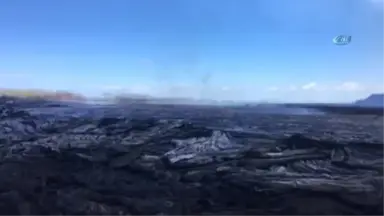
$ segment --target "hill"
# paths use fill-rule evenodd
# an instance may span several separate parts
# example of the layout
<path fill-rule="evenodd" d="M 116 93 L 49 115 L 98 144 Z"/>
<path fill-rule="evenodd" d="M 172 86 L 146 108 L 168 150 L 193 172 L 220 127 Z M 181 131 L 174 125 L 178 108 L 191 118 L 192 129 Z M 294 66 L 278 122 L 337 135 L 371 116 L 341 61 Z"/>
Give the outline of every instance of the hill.
<path fill-rule="evenodd" d="M 354 103 L 355 105 L 367 107 L 384 107 L 384 94 L 371 94 L 371 95 L 364 99 L 359 100 Z"/>

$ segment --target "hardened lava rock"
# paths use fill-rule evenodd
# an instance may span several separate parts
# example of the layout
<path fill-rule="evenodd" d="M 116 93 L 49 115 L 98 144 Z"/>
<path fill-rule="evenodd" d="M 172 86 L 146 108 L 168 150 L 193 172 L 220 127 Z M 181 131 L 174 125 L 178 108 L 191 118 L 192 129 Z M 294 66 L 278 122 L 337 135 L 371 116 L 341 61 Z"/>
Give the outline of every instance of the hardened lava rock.
<path fill-rule="evenodd" d="M 369 116 L 361 117 L 336 115 L 329 116 L 259 115 L 251 110 L 211 107 L 144 105 L 137 107 L 66 105 L 50 102 L 0 98 L 0 214 L 15 215 L 35 215 L 39 214 L 60 215 L 126 215 L 131 214 L 144 215 L 167 214 L 174 215 L 189 214 L 232 215 L 295 215 L 315 214 L 328 215 L 383 215 L 383 157 L 382 122 L 374 122 Z"/>

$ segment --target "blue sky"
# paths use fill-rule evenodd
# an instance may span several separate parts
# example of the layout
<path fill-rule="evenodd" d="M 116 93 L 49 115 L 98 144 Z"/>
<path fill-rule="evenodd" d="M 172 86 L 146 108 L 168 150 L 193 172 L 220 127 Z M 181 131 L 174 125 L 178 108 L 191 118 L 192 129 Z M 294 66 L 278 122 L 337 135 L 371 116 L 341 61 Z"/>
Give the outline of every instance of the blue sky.
<path fill-rule="evenodd" d="M 0 5 L 0 88 L 27 88 L 71 90 L 92 96 L 108 92 L 128 92 L 161 96 L 207 98 L 223 100 L 251 100 L 333 102 L 344 102 L 367 96 L 371 92 L 383 92 L 383 0 L 377 0 L 161 0 L 32 0 L 1 0 Z M 352 35 L 352 42 L 345 46 L 337 46 L 332 43 L 332 38 L 341 34 Z"/>

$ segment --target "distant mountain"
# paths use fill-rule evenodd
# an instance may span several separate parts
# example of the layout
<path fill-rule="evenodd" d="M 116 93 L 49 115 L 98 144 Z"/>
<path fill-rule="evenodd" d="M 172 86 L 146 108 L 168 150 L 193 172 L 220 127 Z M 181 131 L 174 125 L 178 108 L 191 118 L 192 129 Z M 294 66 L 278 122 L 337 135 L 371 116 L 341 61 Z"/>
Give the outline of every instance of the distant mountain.
<path fill-rule="evenodd" d="M 384 107 L 384 94 L 371 94 L 370 96 L 364 99 L 359 100 L 355 102 L 355 105 L 367 107 Z"/>

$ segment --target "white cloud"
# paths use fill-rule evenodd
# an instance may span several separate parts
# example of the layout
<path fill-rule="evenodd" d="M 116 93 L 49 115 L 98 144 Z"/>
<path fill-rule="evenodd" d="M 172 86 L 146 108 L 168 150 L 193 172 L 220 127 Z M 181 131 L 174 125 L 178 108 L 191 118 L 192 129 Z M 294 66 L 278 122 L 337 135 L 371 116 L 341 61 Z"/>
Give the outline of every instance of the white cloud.
<path fill-rule="evenodd" d="M 122 86 L 112 85 L 108 85 L 106 86 L 102 86 L 101 89 L 104 90 L 120 90 L 124 88 Z"/>
<path fill-rule="evenodd" d="M 296 91 L 298 89 L 297 86 L 293 85 L 290 85 L 288 88 L 289 91 Z"/>
<path fill-rule="evenodd" d="M 268 87 L 267 90 L 268 91 L 278 91 L 279 89 L 279 88 L 275 86 L 270 86 L 272 87 Z"/>
<path fill-rule="evenodd" d="M 383 84 L 371 83 L 361 83 L 353 81 L 347 81 L 333 87 L 334 90 L 346 92 L 359 92 L 372 93 L 376 93 L 383 92 L 384 88 L 384 86 Z"/>
<path fill-rule="evenodd" d="M 319 85 L 315 82 L 310 82 L 310 83 L 303 85 L 302 88 L 304 90 L 309 90 L 314 89 Z"/>
<path fill-rule="evenodd" d="M 348 81 L 349 82 L 345 82 L 337 86 L 336 85 L 336 90 L 343 91 L 353 92 L 356 91 L 361 91 L 365 90 L 364 86 L 363 86 L 360 84 L 356 82 Z"/>
<path fill-rule="evenodd" d="M 227 91 L 231 90 L 230 87 L 226 86 L 224 86 L 222 87 L 221 88 L 222 91 Z"/>

